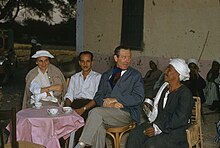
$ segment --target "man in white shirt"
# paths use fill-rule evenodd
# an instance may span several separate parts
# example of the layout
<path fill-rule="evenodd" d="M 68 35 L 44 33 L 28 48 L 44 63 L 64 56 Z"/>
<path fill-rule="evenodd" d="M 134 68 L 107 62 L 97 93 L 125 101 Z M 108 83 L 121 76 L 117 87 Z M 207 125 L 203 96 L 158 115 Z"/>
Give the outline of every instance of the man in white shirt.
<path fill-rule="evenodd" d="M 79 64 L 82 70 L 72 76 L 71 77 L 67 92 L 64 98 L 65 98 L 65 106 L 70 106 L 80 115 L 86 120 L 88 115 L 89 110 L 90 110 L 94 107 L 96 103 L 93 99 L 98 88 L 99 83 L 101 76 L 101 74 L 96 72 L 92 70 L 93 59 L 93 55 L 92 53 L 88 51 L 84 51 L 79 54 Z M 76 132 L 76 140 L 78 140 L 81 134 L 81 132 L 82 128 Z"/>

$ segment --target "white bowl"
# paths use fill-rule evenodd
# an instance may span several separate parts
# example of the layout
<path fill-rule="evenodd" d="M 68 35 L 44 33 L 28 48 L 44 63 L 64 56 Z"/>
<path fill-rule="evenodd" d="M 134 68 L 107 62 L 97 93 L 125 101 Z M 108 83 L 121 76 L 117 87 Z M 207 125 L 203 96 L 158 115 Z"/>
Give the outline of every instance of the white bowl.
<path fill-rule="evenodd" d="M 68 113 L 72 112 L 72 108 L 70 107 L 63 107 L 62 109 L 64 113 Z"/>
<path fill-rule="evenodd" d="M 47 109 L 48 114 L 53 115 L 59 114 L 58 113 L 58 109 L 56 108 L 50 108 L 52 109 Z"/>

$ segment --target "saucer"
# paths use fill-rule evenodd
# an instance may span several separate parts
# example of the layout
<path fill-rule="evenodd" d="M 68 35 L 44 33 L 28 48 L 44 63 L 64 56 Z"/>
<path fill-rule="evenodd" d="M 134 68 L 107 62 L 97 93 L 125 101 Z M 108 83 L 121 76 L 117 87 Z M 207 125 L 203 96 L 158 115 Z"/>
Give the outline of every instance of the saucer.
<path fill-rule="evenodd" d="M 70 107 L 63 107 L 62 110 L 63 113 L 66 114 L 71 113 L 72 112 L 72 108 Z"/>
<path fill-rule="evenodd" d="M 56 116 L 60 113 L 52 114 L 48 113 L 50 117 L 51 116 Z"/>
<path fill-rule="evenodd" d="M 52 116 L 57 115 L 59 112 L 59 110 L 54 108 L 50 108 L 52 109 L 47 109 L 47 113 Z M 50 112 L 53 111 L 53 113 Z M 54 112 L 55 110 L 56 112 L 57 113 Z"/>
<path fill-rule="evenodd" d="M 67 111 L 65 112 L 63 111 L 64 114 L 67 114 L 72 113 L 72 109 L 71 111 Z"/>
<path fill-rule="evenodd" d="M 39 109 L 43 108 L 43 106 L 40 107 L 32 106 L 32 108 Z"/>
<path fill-rule="evenodd" d="M 55 114 L 51 114 L 51 113 L 47 111 L 48 115 L 53 116 L 55 116 L 59 114 L 59 112 L 58 112 Z"/>

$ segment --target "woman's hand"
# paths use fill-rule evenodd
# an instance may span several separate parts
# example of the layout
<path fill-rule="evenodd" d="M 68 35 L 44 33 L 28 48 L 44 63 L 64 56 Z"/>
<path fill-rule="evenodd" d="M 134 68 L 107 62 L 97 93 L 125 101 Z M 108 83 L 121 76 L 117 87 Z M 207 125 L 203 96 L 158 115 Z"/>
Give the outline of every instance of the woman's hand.
<path fill-rule="evenodd" d="M 48 93 L 51 91 L 57 91 L 62 92 L 63 88 L 61 84 L 57 84 L 57 85 L 48 86 L 48 87 L 41 88 L 41 93 L 45 92 L 49 95 Z"/>
<path fill-rule="evenodd" d="M 60 84 L 56 84 L 58 85 L 53 85 L 49 87 L 49 91 L 57 91 L 61 92 L 63 89 L 62 85 Z"/>

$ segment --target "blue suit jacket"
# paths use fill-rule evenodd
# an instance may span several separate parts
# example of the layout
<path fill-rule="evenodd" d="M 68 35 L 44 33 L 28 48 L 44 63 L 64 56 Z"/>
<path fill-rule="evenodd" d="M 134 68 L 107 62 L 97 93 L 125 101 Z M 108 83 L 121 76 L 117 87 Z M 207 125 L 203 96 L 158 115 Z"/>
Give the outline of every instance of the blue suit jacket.
<path fill-rule="evenodd" d="M 133 68 L 129 67 L 127 70 L 117 82 L 113 89 L 111 87 L 109 80 L 110 77 L 113 69 L 111 69 L 102 74 L 102 75 L 99 86 L 94 98 L 98 106 L 102 106 L 103 104 L 103 99 L 108 98 L 116 98 L 119 103 L 123 104 L 124 108 L 121 109 L 124 110 L 130 113 L 132 119 L 136 122 L 140 122 L 140 111 L 141 109 L 140 104 L 143 102 L 144 98 L 144 85 L 141 73 Z"/>

